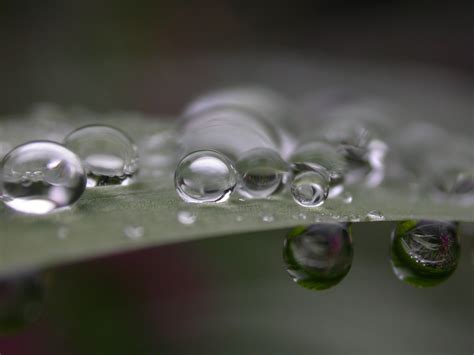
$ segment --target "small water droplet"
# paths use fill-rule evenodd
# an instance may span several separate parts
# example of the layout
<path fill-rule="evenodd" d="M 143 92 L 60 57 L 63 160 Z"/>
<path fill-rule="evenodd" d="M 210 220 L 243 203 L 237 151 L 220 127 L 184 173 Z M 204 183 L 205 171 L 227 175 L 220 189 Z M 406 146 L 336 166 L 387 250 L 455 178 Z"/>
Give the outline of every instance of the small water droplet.
<path fill-rule="evenodd" d="M 342 202 L 346 204 L 351 204 L 353 199 L 353 197 L 350 193 L 346 191 L 347 192 L 343 192 L 340 197 L 341 197 Z"/>
<path fill-rule="evenodd" d="M 130 184 L 133 180 L 132 178 L 138 170 L 138 152 L 136 147 L 128 136 L 123 132 L 113 127 L 102 125 L 88 125 L 74 131 L 67 136 L 64 141 L 65 146 L 77 154 L 81 159 L 89 176 L 88 187 L 110 185 L 125 185 Z"/>
<path fill-rule="evenodd" d="M 274 216 L 271 214 L 266 214 L 262 215 L 262 221 L 269 223 L 273 222 L 274 220 Z"/>
<path fill-rule="evenodd" d="M 85 190 L 86 180 L 85 173 L 80 160 L 75 154 L 59 144 L 47 141 L 34 141 L 19 146 L 7 154 L 2 162 L 0 177 L 2 196 L 2 201 L 11 208 L 20 212 L 34 214 L 43 214 L 48 213 L 58 208 L 68 206 L 77 201 Z"/>
<path fill-rule="evenodd" d="M 291 191 L 294 201 L 298 204 L 304 207 L 316 207 L 321 205 L 324 203 L 328 196 L 330 184 L 329 175 L 323 167 L 311 164 L 302 164 L 298 163 L 293 165 L 294 175 L 291 185 Z"/>
<path fill-rule="evenodd" d="M 125 226 L 123 231 L 125 236 L 129 239 L 135 240 L 138 239 L 142 238 L 144 236 L 145 230 L 143 226 L 139 225 L 129 225 Z"/>
<path fill-rule="evenodd" d="M 306 214 L 301 212 L 301 213 L 296 214 L 292 216 L 293 219 L 298 220 L 305 220 L 307 219 L 307 215 Z"/>
<path fill-rule="evenodd" d="M 383 221 L 385 220 L 385 216 L 380 211 L 376 210 L 372 210 L 368 212 L 366 216 L 366 220 L 371 221 Z"/>
<path fill-rule="evenodd" d="M 179 163 L 175 173 L 175 185 L 177 193 L 184 201 L 192 203 L 215 202 L 215 203 L 227 201 L 237 184 L 237 174 L 231 162 L 226 156 L 214 151 L 203 151 L 205 150 L 191 153 L 183 158 Z"/>
<path fill-rule="evenodd" d="M 243 221 L 243 217 L 239 215 L 237 215 L 235 219 L 237 222 L 242 222 Z"/>
<path fill-rule="evenodd" d="M 276 151 L 266 148 L 257 148 L 244 153 L 236 163 L 236 168 L 240 175 L 241 181 L 241 185 L 238 192 L 248 198 L 264 198 L 269 196 L 276 192 L 280 187 L 283 181 L 284 176 L 288 171 L 288 165 L 280 156 Z"/>
<path fill-rule="evenodd" d="M 185 225 L 189 225 L 193 224 L 197 220 L 197 216 L 195 213 L 188 211 L 179 211 L 177 215 L 177 218 L 180 223 Z"/>

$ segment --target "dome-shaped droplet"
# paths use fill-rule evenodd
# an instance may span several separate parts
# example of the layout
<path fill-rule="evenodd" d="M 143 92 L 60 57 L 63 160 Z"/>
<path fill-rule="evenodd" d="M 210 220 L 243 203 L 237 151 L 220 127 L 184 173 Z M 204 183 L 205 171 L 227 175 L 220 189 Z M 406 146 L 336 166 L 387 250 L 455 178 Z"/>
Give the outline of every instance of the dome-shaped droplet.
<path fill-rule="evenodd" d="M 236 163 L 236 168 L 240 176 L 241 185 L 238 191 L 247 198 L 264 198 L 269 196 L 277 191 L 284 181 L 285 175 L 289 170 L 288 164 L 282 159 L 278 153 L 271 149 L 263 148 L 256 148 L 244 154 Z"/>
<path fill-rule="evenodd" d="M 304 164 L 298 163 L 293 165 L 293 178 L 291 182 L 291 192 L 295 202 L 304 207 L 316 207 L 321 205 L 324 203 L 328 196 L 330 185 L 330 176 L 326 169 L 321 166 L 314 164 Z"/>
<path fill-rule="evenodd" d="M 3 202 L 13 209 L 24 213 L 43 214 L 50 212 L 56 208 L 68 206 L 77 201 L 84 191 L 86 183 L 85 172 L 80 160 L 75 154 L 60 144 L 47 141 L 35 141 L 17 147 L 7 154 L 3 159 L 0 172 L 0 180 L 1 184 L 0 193 Z"/>
<path fill-rule="evenodd" d="M 237 173 L 231 161 L 224 155 L 214 151 L 203 150 L 191 153 L 184 157 L 179 163 L 175 171 L 175 186 L 178 194 L 184 201 L 193 203 L 214 202 L 223 202 L 228 199 L 236 186 L 237 182 Z"/>
<path fill-rule="evenodd" d="M 87 187 L 103 185 L 125 185 L 130 183 L 132 178 L 138 170 L 138 156 L 137 149 L 129 137 L 123 132 L 113 127 L 101 125 L 89 125 L 78 129 L 69 134 L 65 139 L 65 146 L 73 151 L 81 158 L 88 175 Z"/>
<path fill-rule="evenodd" d="M 444 281 L 449 278 L 456 268 L 460 257 L 460 247 L 455 224 L 447 222 L 431 221 L 418 221 L 409 220 L 398 224 L 392 235 L 391 256 L 392 266 L 395 274 L 399 279 L 415 286 L 422 287 L 434 286 Z"/>
<path fill-rule="evenodd" d="M 284 260 L 287 266 L 287 270 L 292 279 L 297 283 L 302 286 L 309 289 L 320 290 L 326 289 L 335 285 L 341 281 L 347 274 L 351 268 L 353 255 L 353 247 L 350 232 L 346 226 L 342 224 L 315 224 L 304 227 L 298 227 L 292 230 L 285 239 L 283 252 Z"/>

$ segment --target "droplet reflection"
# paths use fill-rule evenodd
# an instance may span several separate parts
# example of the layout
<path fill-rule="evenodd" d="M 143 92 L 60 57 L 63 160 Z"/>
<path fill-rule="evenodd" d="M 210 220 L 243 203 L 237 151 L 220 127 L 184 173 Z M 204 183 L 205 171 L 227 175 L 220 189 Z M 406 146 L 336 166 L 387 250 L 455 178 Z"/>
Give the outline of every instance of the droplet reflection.
<path fill-rule="evenodd" d="M 417 287 L 428 287 L 437 285 L 449 278 L 456 269 L 460 255 L 460 246 L 455 223 L 450 222 L 428 221 L 410 221 L 399 222 L 392 234 L 391 255 L 392 268 L 395 274 L 399 279 Z"/>
<path fill-rule="evenodd" d="M 292 230 L 285 239 L 283 252 L 284 260 L 287 265 L 287 271 L 293 280 L 299 285 L 312 290 L 323 290 L 331 287 L 339 283 L 347 274 L 351 268 L 353 256 L 353 249 L 350 230 L 346 225 L 340 224 L 314 224 L 306 227 L 298 227 Z"/>

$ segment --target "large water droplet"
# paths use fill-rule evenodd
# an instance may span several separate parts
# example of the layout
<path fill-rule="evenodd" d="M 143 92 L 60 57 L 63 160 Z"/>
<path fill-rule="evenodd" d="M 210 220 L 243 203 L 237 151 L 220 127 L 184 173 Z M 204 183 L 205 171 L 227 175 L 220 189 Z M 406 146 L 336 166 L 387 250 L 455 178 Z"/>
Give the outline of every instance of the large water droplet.
<path fill-rule="evenodd" d="M 216 202 L 224 202 L 229 198 L 237 183 L 237 173 L 231 161 L 222 154 L 214 151 L 196 151 L 184 157 L 179 163 L 175 172 L 175 186 L 178 194 L 184 201 L 193 203 Z"/>
<path fill-rule="evenodd" d="M 124 132 L 112 127 L 101 125 L 89 125 L 78 129 L 69 134 L 65 139 L 65 145 L 80 157 L 85 167 L 88 174 L 88 187 L 107 185 L 129 185 L 133 177 L 138 170 L 138 153 L 137 149 L 131 140 Z"/>
<path fill-rule="evenodd" d="M 6 205 L 19 212 L 35 214 L 44 214 L 52 211 L 57 208 L 71 205 L 78 200 L 84 191 L 86 182 L 85 172 L 78 157 L 74 153 L 57 143 L 46 141 L 35 141 L 19 146 L 6 155 L 2 162 L 0 173 L 0 180 L 1 184 L 0 193 L 2 200 Z"/>
<path fill-rule="evenodd" d="M 399 223 L 393 232 L 392 237 L 391 254 L 393 271 L 399 279 L 415 286 L 422 287 L 434 286 L 444 281 L 449 278 L 456 268 L 460 257 L 460 247 L 455 224 L 447 222 L 431 221 L 415 221 L 412 220 Z"/>
<path fill-rule="evenodd" d="M 347 227 L 341 224 L 316 224 L 305 227 L 298 227 L 292 230 L 285 239 L 283 252 L 284 260 L 287 265 L 287 270 L 293 280 L 300 285 L 306 288 L 316 290 L 323 290 L 338 284 L 348 273 L 352 265 L 353 251 L 351 236 Z"/>
<path fill-rule="evenodd" d="M 266 148 L 256 148 L 244 154 L 236 163 L 236 168 L 240 175 L 241 181 L 241 185 L 239 189 L 239 193 L 248 198 L 264 198 L 269 196 L 276 192 L 283 183 L 285 175 L 289 170 L 288 164 L 282 159 L 278 153 L 273 150 Z"/>
<path fill-rule="evenodd" d="M 320 166 L 313 164 L 302 164 L 298 163 L 293 165 L 293 172 L 294 176 L 291 182 L 291 192 L 295 202 L 304 207 L 316 207 L 321 205 L 324 203 L 328 196 L 330 184 L 330 177 L 326 169 Z"/>

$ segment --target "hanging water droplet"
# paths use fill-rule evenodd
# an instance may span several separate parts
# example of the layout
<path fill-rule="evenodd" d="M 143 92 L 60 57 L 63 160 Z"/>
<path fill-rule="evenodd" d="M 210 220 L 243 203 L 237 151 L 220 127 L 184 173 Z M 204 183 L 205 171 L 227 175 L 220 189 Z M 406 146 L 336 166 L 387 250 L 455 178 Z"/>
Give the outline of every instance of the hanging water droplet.
<path fill-rule="evenodd" d="M 84 191 L 86 183 L 85 172 L 78 157 L 72 152 L 59 144 L 47 141 L 35 141 L 19 146 L 6 155 L 2 162 L 0 173 L 0 194 L 4 203 L 11 208 L 20 212 L 35 214 L 44 214 L 61 207 L 69 206 L 78 200 Z"/>
<path fill-rule="evenodd" d="M 316 207 L 322 205 L 328 197 L 330 182 L 330 178 L 328 172 L 323 167 L 313 164 L 302 164 L 298 163 L 293 165 L 293 172 L 294 176 L 291 182 L 291 191 L 294 201 L 298 204 L 304 207 Z"/>
<path fill-rule="evenodd" d="M 78 129 L 69 134 L 64 141 L 65 145 L 80 157 L 84 165 L 88 175 L 88 187 L 107 185 L 127 185 L 131 183 L 135 174 L 138 170 L 138 154 L 137 149 L 131 140 L 124 132 L 112 127 L 101 125 L 89 125 Z"/>
<path fill-rule="evenodd" d="M 282 159 L 278 153 L 271 149 L 265 148 L 256 148 L 245 153 L 236 163 L 236 168 L 240 175 L 241 181 L 241 185 L 238 192 L 248 198 L 264 198 L 269 196 L 276 192 L 280 187 L 284 179 L 284 175 L 289 171 L 288 164 Z"/>
<path fill-rule="evenodd" d="M 304 227 L 297 227 L 290 232 L 285 239 L 283 251 L 284 260 L 287 265 L 287 270 L 292 279 L 298 284 L 306 288 L 316 290 L 321 290 L 329 288 L 337 284 L 346 276 L 350 269 L 352 264 L 353 252 L 352 242 L 349 230 L 342 224 L 335 224 L 316 224 Z"/>
<path fill-rule="evenodd" d="M 395 274 L 399 279 L 415 286 L 422 287 L 434 286 L 444 281 L 452 275 L 456 268 L 460 257 L 460 246 L 455 223 L 432 221 L 410 221 L 399 222 L 392 234 L 391 257 L 392 267 Z"/>
<path fill-rule="evenodd" d="M 144 236 L 145 230 L 143 226 L 139 225 L 129 225 L 125 226 L 123 231 L 125 236 L 129 239 L 135 240 L 138 239 L 142 238 Z"/>
<path fill-rule="evenodd" d="M 385 220 L 385 216 L 380 211 L 376 210 L 372 210 L 368 212 L 366 216 L 366 220 L 371 221 L 383 221 Z"/>
<path fill-rule="evenodd" d="M 188 211 L 179 211 L 177 215 L 177 218 L 178 220 L 181 224 L 190 225 L 196 222 L 197 216 L 195 213 Z"/>
<path fill-rule="evenodd" d="M 237 174 L 231 161 L 222 154 L 214 151 L 203 151 L 194 152 L 184 157 L 179 163 L 176 169 L 174 178 L 176 190 L 178 194 L 184 201 L 192 203 L 215 202 L 217 203 L 227 201 L 237 184 Z"/>

